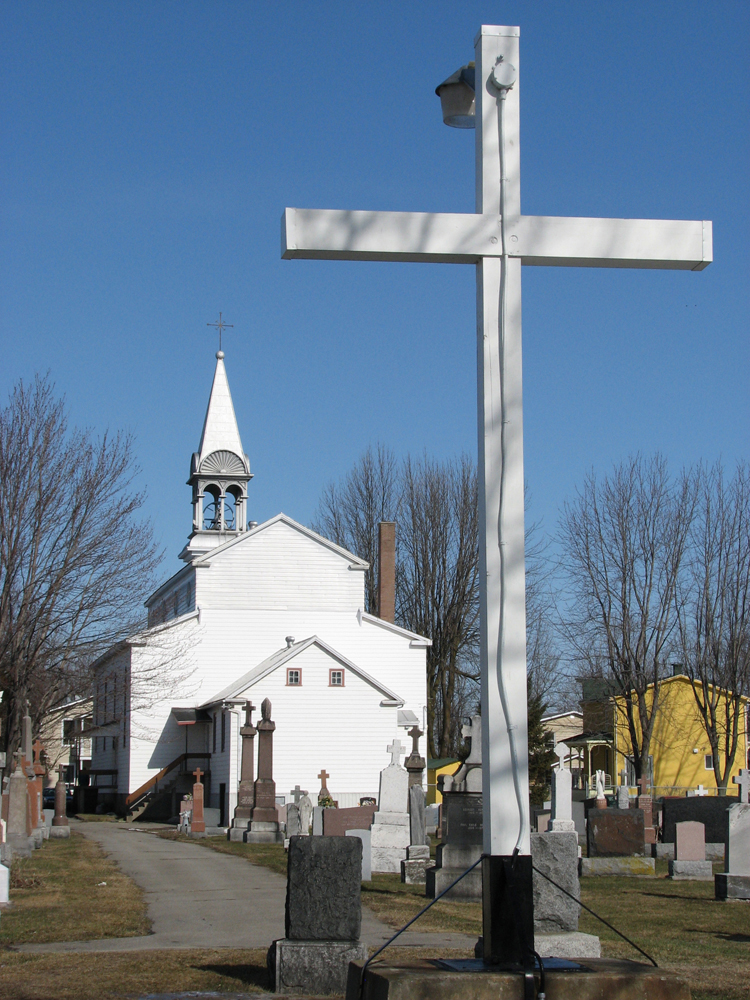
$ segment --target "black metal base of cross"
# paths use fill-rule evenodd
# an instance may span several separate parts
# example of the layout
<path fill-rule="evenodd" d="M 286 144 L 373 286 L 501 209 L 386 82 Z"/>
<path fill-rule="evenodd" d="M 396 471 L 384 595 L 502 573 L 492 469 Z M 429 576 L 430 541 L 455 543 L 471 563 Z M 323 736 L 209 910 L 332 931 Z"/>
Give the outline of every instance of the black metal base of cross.
<path fill-rule="evenodd" d="M 485 964 L 520 968 L 534 968 L 534 932 L 532 858 L 528 855 L 516 854 L 508 856 L 486 856 L 482 863 L 483 906 L 483 959 Z"/>

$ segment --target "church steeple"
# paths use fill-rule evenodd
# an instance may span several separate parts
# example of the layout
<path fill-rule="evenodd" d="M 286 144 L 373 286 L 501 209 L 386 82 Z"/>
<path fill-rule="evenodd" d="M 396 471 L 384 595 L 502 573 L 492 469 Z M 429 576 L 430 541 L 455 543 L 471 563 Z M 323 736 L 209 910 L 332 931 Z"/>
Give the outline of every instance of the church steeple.
<path fill-rule="evenodd" d="M 193 529 L 188 542 L 180 557 L 189 562 L 247 528 L 247 484 L 252 477 L 248 459 L 243 450 L 224 363 L 224 352 L 219 350 L 216 355 L 217 363 L 200 441 L 199 449 L 192 457 L 190 477 L 187 484 L 192 487 Z"/>

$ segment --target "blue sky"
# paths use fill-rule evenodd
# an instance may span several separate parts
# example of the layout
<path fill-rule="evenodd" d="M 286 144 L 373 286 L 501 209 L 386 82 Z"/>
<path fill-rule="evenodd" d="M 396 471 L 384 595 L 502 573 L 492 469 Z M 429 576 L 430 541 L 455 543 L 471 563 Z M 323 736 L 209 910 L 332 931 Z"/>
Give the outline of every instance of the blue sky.
<path fill-rule="evenodd" d="M 748 455 L 748 294 L 750 6 L 743 2 L 350 2 L 5 2 L 0 8 L 2 256 L 0 393 L 48 368 L 78 425 L 133 431 L 148 514 L 167 553 L 163 574 L 171 571 L 190 527 L 189 460 L 198 443 L 218 345 L 207 324 L 221 311 L 234 328 L 225 336 L 226 363 L 245 450 L 251 461 L 250 516 L 261 521 L 281 511 L 309 523 L 324 485 L 343 474 L 370 442 L 443 457 L 476 450 L 474 269 L 466 266 L 280 260 L 279 222 L 284 206 L 466 212 L 474 210 L 473 133 L 443 127 L 434 87 L 473 55 L 473 39 L 481 22 L 521 25 L 521 203 L 526 214 L 712 219 L 715 262 L 702 273 L 524 268 L 525 471 L 536 518 L 553 531 L 559 509 L 591 467 L 603 471 L 631 452 L 663 450 L 674 466 L 722 456 L 728 464 Z"/>

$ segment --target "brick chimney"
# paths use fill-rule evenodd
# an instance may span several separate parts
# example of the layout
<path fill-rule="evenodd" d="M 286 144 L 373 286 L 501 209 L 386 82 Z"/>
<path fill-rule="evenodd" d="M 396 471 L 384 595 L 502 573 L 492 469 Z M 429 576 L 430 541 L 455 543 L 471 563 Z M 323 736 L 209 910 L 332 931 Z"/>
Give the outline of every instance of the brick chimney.
<path fill-rule="evenodd" d="M 395 544 L 396 526 L 394 522 L 379 522 L 378 551 L 378 614 L 381 619 L 394 623 L 395 619 Z"/>

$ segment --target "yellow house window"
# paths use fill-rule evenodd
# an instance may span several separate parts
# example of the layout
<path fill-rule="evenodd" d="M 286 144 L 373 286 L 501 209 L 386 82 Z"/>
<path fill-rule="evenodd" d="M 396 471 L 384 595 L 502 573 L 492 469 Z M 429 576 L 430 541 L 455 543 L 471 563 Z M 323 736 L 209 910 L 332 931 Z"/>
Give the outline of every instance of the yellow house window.
<path fill-rule="evenodd" d="M 714 767 L 713 762 L 713 757 L 710 753 L 704 756 L 704 766 L 706 770 L 713 770 Z"/>

